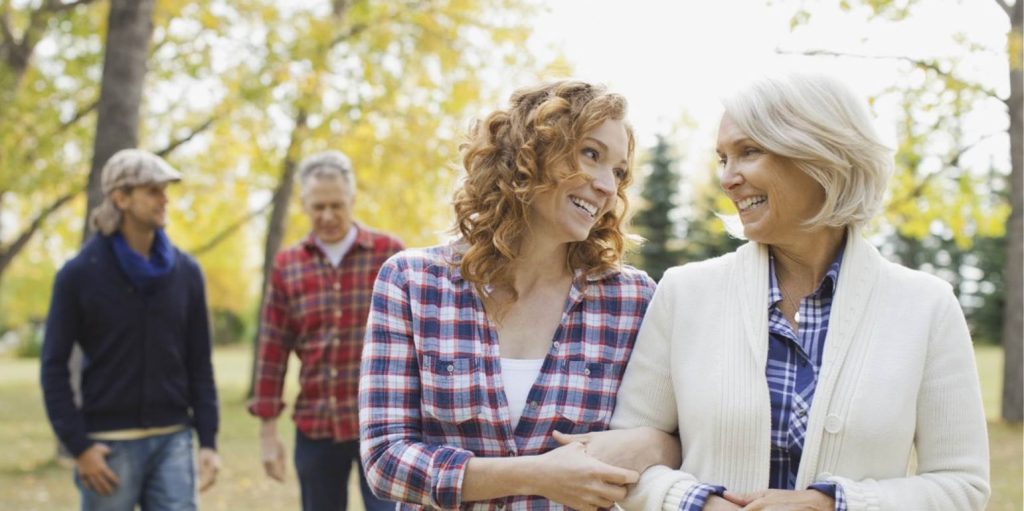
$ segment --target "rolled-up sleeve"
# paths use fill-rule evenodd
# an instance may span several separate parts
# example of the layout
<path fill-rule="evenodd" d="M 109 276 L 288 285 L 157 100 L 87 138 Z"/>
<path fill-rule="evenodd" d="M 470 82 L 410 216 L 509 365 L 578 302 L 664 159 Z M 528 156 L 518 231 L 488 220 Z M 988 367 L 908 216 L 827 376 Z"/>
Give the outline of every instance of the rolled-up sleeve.
<path fill-rule="evenodd" d="M 296 330 L 290 315 L 288 297 L 282 268 L 283 262 L 280 255 L 275 261 L 267 288 L 265 302 L 261 311 L 260 318 L 258 355 L 256 361 L 256 379 L 253 396 L 249 403 L 248 409 L 251 414 L 263 419 L 277 418 L 285 407 L 282 395 L 286 375 L 288 359 L 292 349 Z"/>
<path fill-rule="evenodd" d="M 400 254 L 388 261 L 381 269 L 375 284 L 362 356 L 359 389 L 360 442 L 361 456 L 368 483 L 375 495 L 383 499 L 443 509 L 457 509 L 461 504 L 462 485 L 466 467 L 473 453 L 467 450 L 444 445 L 429 444 L 422 441 L 420 400 L 420 370 L 415 347 L 413 329 L 414 317 L 411 305 L 408 279 L 402 268 L 402 258 Z"/>

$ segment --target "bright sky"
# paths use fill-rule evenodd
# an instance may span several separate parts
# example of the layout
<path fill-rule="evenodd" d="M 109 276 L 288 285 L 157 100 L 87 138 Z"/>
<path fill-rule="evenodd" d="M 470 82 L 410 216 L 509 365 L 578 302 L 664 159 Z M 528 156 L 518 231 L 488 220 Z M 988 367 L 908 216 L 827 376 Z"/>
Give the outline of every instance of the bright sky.
<path fill-rule="evenodd" d="M 922 58 L 963 54 L 951 35 L 959 32 L 985 48 L 1002 49 L 1009 24 L 994 0 L 928 0 L 926 9 L 915 9 L 912 18 L 900 23 L 864 23 L 865 12 L 853 14 L 818 8 L 810 23 L 792 32 L 789 19 L 797 4 L 791 0 L 776 0 L 770 8 L 765 0 L 630 0 L 548 0 L 549 9 L 534 26 L 530 49 L 542 55 L 546 48 L 558 48 L 575 67 L 577 78 L 603 83 L 626 96 L 630 103 L 630 117 L 638 132 L 641 148 L 653 145 L 655 133 L 668 133 L 686 117 L 693 119 L 692 140 L 674 139 L 685 154 L 710 153 L 721 108 L 719 99 L 743 76 L 779 69 L 806 68 L 826 72 L 845 80 L 862 96 L 874 95 L 886 86 L 909 80 L 905 68 L 890 60 L 817 58 L 778 55 L 776 49 L 795 51 L 822 49 L 867 55 L 903 55 Z M 957 72 L 981 80 L 1004 95 L 1009 91 L 1003 57 L 993 50 L 958 65 Z M 1005 129 L 1005 109 L 993 101 L 992 110 L 980 114 L 976 130 L 989 132 Z M 883 105 L 879 105 L 879 129 L 889 143 L 895 139 Z M 1008 154 L 1004 138 L 974 152 L 988 154 Z M 839 3 L 835 2 L 804 2 L 809 5 Z"/>

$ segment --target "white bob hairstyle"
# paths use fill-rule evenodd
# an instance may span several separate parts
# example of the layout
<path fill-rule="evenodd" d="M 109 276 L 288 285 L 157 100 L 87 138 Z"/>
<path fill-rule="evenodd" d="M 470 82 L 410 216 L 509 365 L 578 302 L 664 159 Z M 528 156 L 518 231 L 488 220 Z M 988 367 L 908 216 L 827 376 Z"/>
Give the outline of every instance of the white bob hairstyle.
<path fill-rule="evenodd" d="M 356 191 L 356 181 L 351 161 L 345 154 L 335 150 L 329 150 L 314 154 L 304 159 L 299 165 L 296 175 L 296 179 L 299 185 L 301 195 L 305 197 L 311 179 L 335 179 L 342 178 L 345 182 L 350 196 L 354 196 Z"/>
<path fill-rule="evenodd" d="M 724 100 L 725 113 L 755 142 L 770 152 L 788 159 L 823 187 L 825 194 L 825 201 L 819 213 L 805 223 L 804 227 L 811 229 L 824 226 L 862 228 L 880 211 L 888 180 L 894 168 L 892 150 L 881 142 L 873 126 L 865 102 L 840 81 L 826 75 L 793 73 L 781 76 L 762 77 L 749 83 Z"/>

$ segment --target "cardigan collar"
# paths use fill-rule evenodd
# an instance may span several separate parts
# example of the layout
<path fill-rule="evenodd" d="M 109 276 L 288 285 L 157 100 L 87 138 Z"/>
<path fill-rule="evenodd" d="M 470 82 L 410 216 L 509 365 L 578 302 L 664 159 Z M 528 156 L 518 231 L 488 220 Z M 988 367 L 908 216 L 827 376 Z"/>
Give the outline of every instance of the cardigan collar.
<path fill-rule="evenodd" d="M 842 253 L 843 268 L 837 281 L 823 363 L 823 370 L 830 361 L 841 360 L 848 348 L 851 335 L 866 307 L 878 273 L 884 260 L 873 246 L 864 239 L 857 229 L 848 229 L 845 248 Z M 763 365 L 767 362 L 768 314 L 751 314 L 743 311 L 765 311 L 769 306 L 769 246 L 755 242 L 749 242 L 736 250 L 735 281 L 733 285 L 737 306 L 733 309 L 743 322 L 744 333 L 759 364 Z"/>

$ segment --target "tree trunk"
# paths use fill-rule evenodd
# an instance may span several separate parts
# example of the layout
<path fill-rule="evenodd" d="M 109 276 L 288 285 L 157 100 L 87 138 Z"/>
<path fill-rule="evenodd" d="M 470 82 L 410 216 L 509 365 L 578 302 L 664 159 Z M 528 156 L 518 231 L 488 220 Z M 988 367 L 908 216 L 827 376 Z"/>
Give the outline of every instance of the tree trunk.
<path fill-rule="evenodd" d="M 147 66 L 148 49 L 153 30 L 153 19 L 154 0 L 112 0 L 108 21 L 108 30 L 101 83 L 97 126 L 93 155 L 87 189 L 88 198 L 83 231 L 83 243 L 93 233 L 88 221 L 90 215 L 103 199 L 100 180 L 102 167 L 109 157 L 119 150 L 137 146 L 140 104 Z"/>
<path fill-rule="evenodd" d="M 87 187 L 87 205 L 82 239 L 83 245 L 92 233 L 89 218 L 93 210 L 103 199 L 101 187 L 101 173 L 104 163 L 118 150 L 137 147 L 139 116 L 142 93 L 147 66 L 148 49 L 153 30 L 153 16 L 154 0 L 111 0 L 100 92 L 94 150 Z M 70 377 L 76 403 L 81 404 L 82 352 L 76 343 L 69 363 Z M 58 446 L 58 454 L 66 452 L 62 446 Z"/>
<path fill-rule="evenodd" d="M 1024 329 L 1021 324 L 1024 313 L 1024 301 L 1021 296 L 1024 283 L 1022 252 L 1024 245 L 1024 227 L 1022 221 L 1022 196 L 1024 189 L 1022 178 L 1022 159 L 1024 151 L 1024 125 L 1022 121 L 1022 110 L 1024 106 L 1022 86 L 1022 21 L 1024 0 L 1017 0 L 1011 8 L 1011 29 L 1008 41 L 1008 56 L 1010 71 L 1010 96 L 1006 102 L 1010 116 L 1011 173 L 1009 181 L 1012 210 L 1007 227 L 1007 252 L 1005 273 L 1006 299 L 1003 317 L 1004 376 L 1002 402 L 1002 417 L 1005 421 L 1019 423 L 1024 419 L 1024 353 Z"/>
<path fill-rule="evenodd" d="M 305 137 L 306 125 L 306 111 L 300 108 L 297 114 L 288 149 L 283 164 L 283 170 L 282 175 L 273 195 L 271 215 L 267 229 L 262 276 L 262 281 L 255 337 L 252 344 L 253 354 L 253 360 L 250 372 L 250 384 L 247 396 L 251 398 L 254 394 L 257 376 L 256 371 L 259 350 L 260 326 L 263 303 L 266 298 L 266 289 L 269 282 L 275 257 L 282 243 L 286 229 L 286 224 L 289 206 L 294 186 L 294 175 L 296 170 L 299 148 Z"/>

